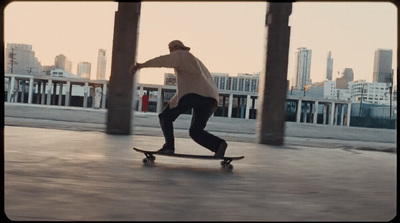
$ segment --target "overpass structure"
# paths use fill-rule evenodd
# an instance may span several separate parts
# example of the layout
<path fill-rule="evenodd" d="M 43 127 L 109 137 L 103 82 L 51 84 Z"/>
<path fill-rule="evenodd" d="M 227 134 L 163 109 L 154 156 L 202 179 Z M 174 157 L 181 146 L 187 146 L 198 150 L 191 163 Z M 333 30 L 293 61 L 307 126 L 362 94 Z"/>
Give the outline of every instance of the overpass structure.
<path fill-rule="evenodd" d="M 66 77 L 38 76 L 11 74 L 5 74 L 5 101 L 9 102 L 46 105 L 71 106 L 71 98 L 73 94 L 82 97 L 82 103 L 78 106 L 90 109 L 91 91 L 96 85 L 100 85 L 102 89 L 102 96 L 101 109 L 107 109 L 108 91 L 109 82 L 106 80 L 95 80 Z M 351 101 L 328 99 L 321 99 L 299 96 L 287 95 L 286 102 L 286 112 L 291 112 L 295 114 L 293 121 L 307 123 L 346 126 L 350 126 Z M 249 119 L 255 118 L 258 103 L 258 92 L 249 92 L 226 90 L 220 90 L 220 102 L 217 116 L 234 117 Z M 176 91 L 176 86 L 167 85 L 139 84 L 133 88 L 137 89 L 131 93 L 136 94 L 133 104 L 132 109 L 142 111 L 142 103 L 140 99 L 144 92 L 150 92 L 155 98 L 155 112 L 159 113 Z M 318 115 L 322 116 L 322 121 L 318 122 Z"/>

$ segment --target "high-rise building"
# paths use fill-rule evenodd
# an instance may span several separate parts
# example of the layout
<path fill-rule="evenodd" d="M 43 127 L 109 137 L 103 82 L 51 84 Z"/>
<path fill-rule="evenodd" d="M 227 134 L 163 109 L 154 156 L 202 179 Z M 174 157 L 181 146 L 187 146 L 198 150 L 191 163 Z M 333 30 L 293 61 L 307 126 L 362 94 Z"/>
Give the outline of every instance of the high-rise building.
<path fill-rule="evenodd" d="M 90 79 L 91 69 L 91 64 L 88 62 L 81 62 L 78 64 L 77 71 L 77 76 L 81 78 L 83 78 Z"/>
<path fill-rule="evenodd" d="M 302 48 L 298 48 L 298 50 L 295 54 L 297 55 L 296 66 L 296 71 L 295 76 L 293 76 L 292 82 L 292 86 L 294 90 L 303 90 L 306 85 L 311 84 L 310 74 L 311 62 L 311 56 L 312 52 L 311 49 L 306 49 L 308 48 L 300 47 Z"/>
<path fill-rule="evenodd" d="M 61 54 L 59 54 L 59 55 L 55 57 L 55 61 L 54 65 L 55 69 L 61 69 L 70 73 L 72 73 L 72 62 L 68 60 L 68 59 L 65 55 Z"/>
<path fill-rule="evenodd" d="M 348 79 L 348 81 L 353 81 L 354 79 L 354 73 L 352 69 L 353 68 L 345 68 L 343 72 L 343 77 L 344 77 Z"/>
<path fill-rule="evenodd" d="M 104 49 L 99 49 L 98 51 L 97 68 L 96 80 L 104 80 L 106 79 L 105 74 L 106 76 L 106 50 Z"/>
<path fill-rule="evenodd" d="M 328 80 L 332 80 L 333 66 L 333 58 L 331 56 L 331 51 L 329 51 L 327 59 L 327 64 L 326 75 L 326 79 Z"/>
<path fill-rule="evenodd" d="M 8 43 L 7 45 L 4 59 L 5 69 L 5 73 L 21 74 L 26 75 L 39 75 L 41 72 L 41 64 L 35 56 L 35 52 L 32 49 L 32 45 L 12 43 Z"/>
<path fill-rule="evenodd" d="M 377 49 L 375 52 L 374 63 L 373 78 L 373 82 L 387 83 L 391 83 L 392 75 L 392 55 L 393 53 L 391 49 Z"/>

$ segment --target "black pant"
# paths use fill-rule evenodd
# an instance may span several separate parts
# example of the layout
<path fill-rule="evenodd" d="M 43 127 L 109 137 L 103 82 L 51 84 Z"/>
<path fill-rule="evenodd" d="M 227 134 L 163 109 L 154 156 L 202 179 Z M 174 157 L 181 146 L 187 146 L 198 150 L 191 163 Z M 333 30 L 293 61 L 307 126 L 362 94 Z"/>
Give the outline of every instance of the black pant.
<path fill-rule="evenodd" d="M 169 108 L 169 102 L 163 110 L 159 115 L 160 123 L 165 139 L 164 148 L 174 149 L 174 141 L 173 122 L 177 119 L 179 115 L 193 108 L 193 113 L 192 117 L 191 124 L 189 131 L 190 137 L 196 142 L 202 146 L 214 152 L 215 152 L 221 143 L 226 141 L 211 134 L 204 130 L 205 127 L 209 118 L 212 114 L 211 111 L 215 104 L 215 99 L 201 96 L 196 94 L 187 94 L 180 99 L 178 106 L 173 108 Z"/>

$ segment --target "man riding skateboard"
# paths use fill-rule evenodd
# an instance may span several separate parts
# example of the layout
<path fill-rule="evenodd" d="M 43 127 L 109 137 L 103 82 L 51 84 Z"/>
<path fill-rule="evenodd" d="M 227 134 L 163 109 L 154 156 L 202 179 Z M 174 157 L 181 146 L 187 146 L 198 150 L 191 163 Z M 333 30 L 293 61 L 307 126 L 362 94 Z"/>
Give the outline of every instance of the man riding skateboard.
<path fill-rule="evenodd" d="M 218 90 L 208 70 L 201 61 L 190 53 L 190 48 L 186 46 L 179 40 L 174 40 L 169 43 L 170 54 L 160 56 L 149 60 L 143 63 L 137 63 L 132 65 L 131 72 L 134 75 L 138 69 L 153 67 L 161 67 L 174 68 L 177 81 L 177 91 L 159 115 L 160 125 L 165 138 L 165 143 L 158 153 L 167 154 L 173 154 L 175 151 L 175 147 L 173 127 L 173 122 L 177 119 L 179 115 L 192 108 L 193 112 L 189 133 L 191 138 L 197 143 L 215 153 L 214 156 L 223 158 L 227 145 L 226 141 L 204 130 L 209 118 L 217 108 L 219 97 Z"/>

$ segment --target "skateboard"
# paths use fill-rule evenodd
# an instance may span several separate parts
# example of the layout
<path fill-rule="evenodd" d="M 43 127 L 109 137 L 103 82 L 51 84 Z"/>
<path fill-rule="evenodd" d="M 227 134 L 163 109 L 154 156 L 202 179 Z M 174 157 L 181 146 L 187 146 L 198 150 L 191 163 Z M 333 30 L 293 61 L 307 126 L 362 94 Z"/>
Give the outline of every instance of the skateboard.
<path fill-rule="evenodd" d="M 142 153 L 147 157 L 142 160 L 144 165 L 153 164 L 156 158 L 154 155 L 158 155 L 174 157 L 185 158 L 199 159 L 218 160 L 222 160 L 220 164 L 221 164 L 221 167 L 227 170 L 232 170 L 233 168 L 232 164 L 230 163 L 234 160 L 240 160 L 244 158 L 244 156 L 232 157 L 216 157 L 212 155 L 203 155 L 183 154 L 176 153 L 172 154 L 160 154 L 156 152 L 158 151 L 149 151 L 143 150 L 136 148 L 132 148 L 136 151 Z"/>

